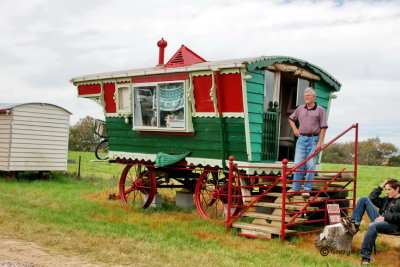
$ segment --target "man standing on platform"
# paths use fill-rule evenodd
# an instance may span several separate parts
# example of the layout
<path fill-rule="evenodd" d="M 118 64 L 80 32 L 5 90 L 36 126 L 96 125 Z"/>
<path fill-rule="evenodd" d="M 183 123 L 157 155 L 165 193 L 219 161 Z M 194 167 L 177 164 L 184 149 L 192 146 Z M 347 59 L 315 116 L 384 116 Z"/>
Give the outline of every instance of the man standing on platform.
<path fill-rule="evenodd" d="M 304 98 L 305 104 L 298 107 L 289 117 L 289 123 L 293 130 L 294 135 L 298 137 L 295 150 L 295 165 L 300 163 L 316 151 L 321 149 L 322 147 L 326 131 L 328 127 L 324 109 L 315 102 L 316 95 L 314 89 L 309 86 L 304 92 Z M 304 192 L 302 194 L 303 199 L 311 197 L 308 191 L 312 191 L 314 176 L 318 158 L 317 155 L 302 165 L 296 170 L 312 171 L 310 172 L 294 172 L 293 181 L 302 181 L 304 174 L 306 182 L 304 185 Z M 289 193 L 299 191 L 301 186 L 301 182 L 294 182 L 292 188 L 288 191 Z M 299 128 L 297 128 L 295 122 L 299 121 Z"/>

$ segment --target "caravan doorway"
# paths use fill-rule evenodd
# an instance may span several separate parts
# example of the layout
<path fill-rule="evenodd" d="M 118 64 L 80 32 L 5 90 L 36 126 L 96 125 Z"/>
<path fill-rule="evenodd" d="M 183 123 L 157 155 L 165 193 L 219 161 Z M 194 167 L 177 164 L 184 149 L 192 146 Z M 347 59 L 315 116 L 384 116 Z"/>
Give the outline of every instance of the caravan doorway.
<path fill-rule="evenodd" d="M 298 106 L 304 104 L 304 90 L 308 87 L 313 86 L 311 81 L 298 76 L 294 75 L 289 72 L 275 71 L 276 72 L 265 70 L 265 76 L 266 80 L 265 85 L 265 93 L 264 108 L 265 112 L 271 109 L 271 103 L 278 102 L 278 118 L 277 127 L 278 131 L 277 138 L 278 145 L 277 146 L 277 160 L 280 161 L 285 158 L 290 161 L 294 161 L 294 155 L 296 139 L 288 121 L 289 116 L 293 113 Z"/>

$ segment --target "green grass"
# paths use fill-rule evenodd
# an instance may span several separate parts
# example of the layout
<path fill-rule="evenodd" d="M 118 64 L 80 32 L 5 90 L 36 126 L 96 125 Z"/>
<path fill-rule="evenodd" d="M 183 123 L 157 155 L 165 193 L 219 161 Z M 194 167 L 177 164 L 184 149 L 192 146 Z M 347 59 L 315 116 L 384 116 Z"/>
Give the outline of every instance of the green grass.
<path fill-rule="evenodd" d="M 91 162 L 94 157 L 91 153 L 71 152 L 68 159 L 75 159 L 76 163 L 68 165 L 68 176 L 57 172 L 51 180 L 20 179 L 16 180 L 0 179 L 0 231 L 9 237 L 35 242 L 47 248 L 51 248 L 66 254 L 72 253 L 80 255 L 94 262 L 141 266 L 285 266 L 289 265 L 304 266 L 355 266 L 359 257 L 355 254 L 350 256 L 330 255 L 326 257 L 320 256 L 313 244 L 314 236 L 297 239 L 293 242 L 266 241 L 242 238 L 225 232 L 225 225 L 217 222 L 212 222 L 201 219 L 195 210 L 178 209 L 173 203 L 164 203 L 164 209 L 136 210 L 123 205 L 118 201 L 107 201 L 108 194 L 117 191 L 118 180 L 123 166 L 101 162 Z M 399 177 L 400 168 L 359 166 L 359 193 L 368 192 L 387 177 Z M 77 159 L 81 154 L 81 178 L 77 179 L 72 173 L 77 173 Z M 324 164 L 325 169 L 337 170 L 340 165 Z"/>
<path fill-rule="evenodd" d="M 357 172 L 358 172 L 357 177 L 357 196 L 358 198 L 362 196 L 368 196 L 372 189 L 380 185 L 384 181 L 389 178 L 393 178 L 400 179 L 400 167 L 382 166 L 373 166 L 359 165 Z M 324 170 L 328 171 L 332 170 L 333 171 L 341 170 L 342 168 L 346 168 L 346 170 L 353 170 L 354 168 L 352 165 L 323 163 L 322 165 Z"/>

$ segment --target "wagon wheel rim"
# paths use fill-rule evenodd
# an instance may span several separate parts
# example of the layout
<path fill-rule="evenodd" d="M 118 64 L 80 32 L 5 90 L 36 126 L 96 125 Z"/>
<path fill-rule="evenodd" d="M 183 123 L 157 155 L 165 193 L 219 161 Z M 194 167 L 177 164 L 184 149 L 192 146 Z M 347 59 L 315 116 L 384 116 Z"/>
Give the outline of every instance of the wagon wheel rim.
<path fill-rule="evenodd" d="M 196 184 L 195 193 L 195 204 L 198 212 L 204 219 L 226 220 L 227 207 L 228 201 L 228 187 L 227 178 L 222 172 L 208 170 L 204 170 L 200 176 Z M 237 215 L 240 210 L 240 207 L 242 202 L 242 198 L 232 198 L 232 208 L 231 215 Z M 232 191 L 233 195 L 240 195 L 240 189 L 234 186 Z"/>
<path fill-rule="evenodd" d="M 156 192 L 156 181 L 153 167 L 138 164 L 132 165 L 127 165 L 124 169 L 121 175 L 119 185 L 119 193 L 122 203 L 131 205 L 135 207 L 143 208 L 147 208 L 152 202 L 155 196 Z"/>

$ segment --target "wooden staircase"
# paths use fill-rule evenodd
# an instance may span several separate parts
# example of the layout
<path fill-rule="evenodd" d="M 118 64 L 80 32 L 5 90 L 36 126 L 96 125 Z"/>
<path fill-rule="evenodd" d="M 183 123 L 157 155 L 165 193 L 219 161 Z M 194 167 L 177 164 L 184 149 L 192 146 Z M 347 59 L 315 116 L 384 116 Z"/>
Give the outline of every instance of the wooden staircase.
<path fill-rule="evenodd" d="M 282 193 L 278 192 L 269 192 L 259 201 L 254 203 L 242 216 L 253 218 L 252 223 L 239 222 L 237 221 L 232 224 L 232 227 L 241 229 L 241 233 L 238 235 L 261 238 L 272 238 L 281 235 L 282 219 L 282 205 L 283 200 Z M 300 196 L 295 196 L 291 194 L 286 195 L 285 207 L 286 213 L 299 212 L 299 211 L 310 212 L 317 212 L 320 208 L 315 206 L 311 206 L 309 202 Z M 355 178 L 348 173 L 344 173 L 335 179 L 336 181 L 342 183 L 332 183 L 325 189 L 334 191 L 342 188 L 346 184 L 342 182 L 352 182 Z M 314 181 L 321 181 L 326 180 L 326 182 L 315 182 L 313 190 L 320 190 L 338 173 L 321 176 L 315 176 Z M 306 213 L 300 215 L 290 223 L 304 223 L 308 221 Z M 322 203 L 325 201 L 330 199 L 326 194 L 322 193 L 312 201 Z M 289 226 L 289 229 L 285 228 L 285 235 L 295 234 L 297 232 Z M 278 183 L 274 189 L 277 191 L 282 191 L 282 184 Z M 285 217 L 285 223 L 289 223 L 293 218 L 287 214 Z M 245 196 L 244 201 L 250 202 L 249 198 Z M 308 200 L 311 200 L 315 194 L 314 192 Z M 291 184 L 287 184 L 287 188 L 291 188 Z M 257 186 L 261 186 L 259 183 Z"/>

